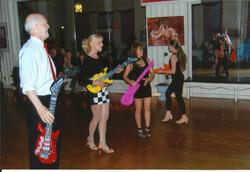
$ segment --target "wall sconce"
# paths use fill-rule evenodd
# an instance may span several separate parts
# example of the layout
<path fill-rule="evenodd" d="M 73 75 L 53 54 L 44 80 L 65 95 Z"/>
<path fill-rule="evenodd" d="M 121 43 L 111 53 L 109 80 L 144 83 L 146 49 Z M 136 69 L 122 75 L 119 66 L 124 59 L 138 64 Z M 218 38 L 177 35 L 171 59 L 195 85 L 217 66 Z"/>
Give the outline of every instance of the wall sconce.
<path fill-rule="evenodd" d="M 75 13 L 82 13 L 83 11 L 83 6 L 80 2 L 76 2 L 74 6 L 75 10 Z"/>

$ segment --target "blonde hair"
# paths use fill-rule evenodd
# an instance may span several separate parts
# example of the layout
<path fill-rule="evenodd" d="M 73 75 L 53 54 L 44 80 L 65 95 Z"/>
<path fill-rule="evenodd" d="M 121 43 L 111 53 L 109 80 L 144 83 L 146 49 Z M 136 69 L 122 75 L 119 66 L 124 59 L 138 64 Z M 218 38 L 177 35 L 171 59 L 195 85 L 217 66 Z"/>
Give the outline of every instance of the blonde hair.
<path fill-rule="evenodd" d="M 94 39 L 99 39 L 103 40 L 103 37 L 99 34 L 91 34 L 88 38 L 84 39 L 83 39 L 82 43 L 82 47 L 85 53 L 88 54 L 91 50 L 91 45 L 90 44 L 93 40 Z"/>
<path fill-rule="evenodd" d="M 177 56 L 179 63 L 180 61 L 180 66 L 182 71 L 186 70 L 186 63 L 187 57 L 181 46 L 180 46 L 178 41 L 174 39 L 170 41 L 169 44 L 177 50 Z"/>

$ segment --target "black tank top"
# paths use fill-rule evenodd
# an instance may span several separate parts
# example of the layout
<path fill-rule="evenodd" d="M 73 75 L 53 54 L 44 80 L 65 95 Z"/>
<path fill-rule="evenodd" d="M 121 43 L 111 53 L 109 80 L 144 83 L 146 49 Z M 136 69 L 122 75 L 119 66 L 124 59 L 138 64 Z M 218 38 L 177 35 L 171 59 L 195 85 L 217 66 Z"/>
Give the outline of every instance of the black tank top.
<path fill-rule="evenodd" d="M 148 66 L 148 60 L 147 62 L 146 58 L 142 57 L 143 62 L 144 60 L 145 65 L 143 67 L 139 66 L 135 61 L 133 64 L 133 68 L 128 77 L 130 77 L 128 78 L 135 81 L 139 76 Z M 149 73 L 147 73 L 144 77 L 144 78 L 148 78 L 149 77 Z"/>
<path fill-rule="evenodd" d="M 172 75 L 172 79 L 179 78 L 183 78 L 183 74 L 180 66 L 180 62 L 178 61 L 176 61 L 176 70 L 175 74 Z M 171 60 L 169 60 L 169 63 L 171 69 Z"/>

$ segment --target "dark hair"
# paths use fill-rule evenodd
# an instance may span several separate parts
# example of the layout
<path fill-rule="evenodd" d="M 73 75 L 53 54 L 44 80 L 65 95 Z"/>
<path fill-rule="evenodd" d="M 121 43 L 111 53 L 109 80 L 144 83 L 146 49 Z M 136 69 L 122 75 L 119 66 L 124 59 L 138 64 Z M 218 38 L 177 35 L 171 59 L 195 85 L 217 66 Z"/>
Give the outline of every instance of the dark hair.
<path fill-rule="evenodd" d="M 143 48 L 143 45 L 140 43 L 134 43 L 131 47 L 131 55 L 137 57 L 136 51 L 139 47 Z"/>
<path fill-rule="evenodd" d="M 65 49 L 65 53 L 69 53 L 67 52 L 71 53 L 71 51 L 67 49 L 66 51 Z"/>
<path fill-rule="evenodd" d="M 225 36 L 224 35 L 220 35 L 219 37 L 218 35 L 218 40 L 226 41 L 225 40 Z"/>
<path fill-rule="evenodd" d="M 180 43 L 176 40 L 172 40 L 169 42 L 169 46 L 170 45 L 176 49 L 177 51 L 177 56 L 178 60 L 180 63 L 181 70 L 184 71 L 186 68 L 186 63 L 187 57 L 182 48 L 179 44 Z"/>

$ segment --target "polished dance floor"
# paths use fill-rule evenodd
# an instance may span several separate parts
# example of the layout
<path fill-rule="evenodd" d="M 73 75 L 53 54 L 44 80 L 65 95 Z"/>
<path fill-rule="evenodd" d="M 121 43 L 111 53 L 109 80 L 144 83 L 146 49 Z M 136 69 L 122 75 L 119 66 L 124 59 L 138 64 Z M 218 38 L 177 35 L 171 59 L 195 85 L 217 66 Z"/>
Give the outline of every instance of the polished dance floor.
<path fill-rule="evenodd" d="M 61 169 L 203 169 L 250 169 L 250 101 L 244 100 L 240 100 L 236 104 L 233 100 L 223 99 L 192 98 L 189 100 L 185 100 L 190 121 L 188 124 L 176 125 L 173 121 L 165 123 L 160 121 L 163 116 L 165 111 L 164 101 L 160 101 L 157 97 L 153 97 L 152 104 L 152 121 L 151 125 L 152 133 L 152 138 L 139 139 L 136 135 L 136 131 L 133 107 L 122 107 L 119 103 L 120 94 L 111 94 L 111 100 L 110 117 L 108 122 L 107 135 L 108 144 L 115 150 L 115 154 L 100 154 L 96 151 L 91 151 L 86 145 L 86 138 L 88 134 L 88 125 L 91 115 L 89 107 L 84 103 L 85 97 L 83 93 L 77 94 L 60 96 L 59 103 L 59 109 L 63 124 L 62 132 L 62 152 L 60 166 Z M 16 102 L 12 91 L 5 90 L 2 106 L 1 123 L 1 169 L 25 169 L 29 168 L 28 159 L 27 129 L 25 111 L 25 106 Z M 173 104 L 173 114 L 179 114 L 176 102 L 174 99 Z M 96 133 L 96 142 L 98 137 L 98 133 Z"/>

